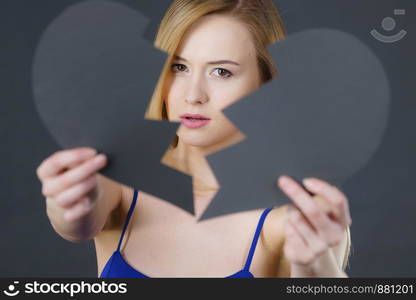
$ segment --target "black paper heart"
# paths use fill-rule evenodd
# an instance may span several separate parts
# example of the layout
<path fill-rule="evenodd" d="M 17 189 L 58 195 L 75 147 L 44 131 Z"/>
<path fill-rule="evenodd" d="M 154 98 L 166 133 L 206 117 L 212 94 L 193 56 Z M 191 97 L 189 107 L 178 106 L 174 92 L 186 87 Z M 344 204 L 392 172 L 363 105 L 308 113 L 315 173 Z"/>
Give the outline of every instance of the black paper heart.
<path fill-rule="evenodd" d="M 204 219 L 238 211 L 272 206 L 285 202 L 287 198 L 276 187 L 276 179 L 283 174 L 290 175 L 299 181 L 306 177 L 319 177 L 338 186 L 367 164 L 380 144 L 387 124 L 390 101 L 390 92 L 386 74 L 382 65 L 372 51 L 354 36 L 340 31 L 321 28 L 308 30 L 290 36 L 285 40 L 270 46 L 269 50 L 278 67 L 279 75 L 277 79 L 267 83 L 237 103 L 224 110 L 225 114 L 248 138 L 240 143 L 208 157 L 209 162 L 222 186 L 202 218 Z"/>
<path fill-rule="evenodd" d="M 63 148 L 89 146 L 98 149 L 110 157 L 110 165 L 102 170 L 101 173 L 122 183 L 145 191 L 163 199 L 170 201 L 188 211 L 193 212 L 192 187 L 191 177 L 161 164 L 160 160 L 176 133 L 178 124 L 162 121 L 144 120 L 145 111 L 167 56 L 141 36 L 149 21 L 138 12 L 123 5 L 107 1 L 88 1 L 70 7 L 54 20 L 43 34 L 36 51 L 33 68 L 33 86 L 35 103 L 40 116 L 53 137 Z"/>

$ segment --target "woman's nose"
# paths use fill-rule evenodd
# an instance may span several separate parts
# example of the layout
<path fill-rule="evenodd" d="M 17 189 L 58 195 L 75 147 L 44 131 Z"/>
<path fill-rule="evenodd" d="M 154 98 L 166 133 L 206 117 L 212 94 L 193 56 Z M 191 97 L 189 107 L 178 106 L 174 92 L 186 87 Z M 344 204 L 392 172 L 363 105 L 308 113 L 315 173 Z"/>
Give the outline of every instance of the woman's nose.
<path fill-rule="evenodd" d="M 186 97 L 186 102 L 190 104 L 203 104 L 207 102 L 207 97 L 205 97 L 202 95 L 200 96 L 190 97 Z"/>
<path fill-rule="evenodd" d="M 208 100 L 208 96 L 205 90 L 203 81 L 199 78 L 193 78 L 189 83 L 185 97 L 185 101 L 190 104 L 202 104 L 207 102 Z"/>

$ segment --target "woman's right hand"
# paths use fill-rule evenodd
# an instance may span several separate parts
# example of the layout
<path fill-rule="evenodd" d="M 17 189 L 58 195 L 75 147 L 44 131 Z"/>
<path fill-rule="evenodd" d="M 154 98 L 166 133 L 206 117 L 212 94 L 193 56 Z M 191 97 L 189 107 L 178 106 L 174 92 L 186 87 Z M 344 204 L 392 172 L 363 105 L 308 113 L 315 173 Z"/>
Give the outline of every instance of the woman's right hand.
<path fill-rule="evenodd" d="M 99 184 L 97 184 L 98 180 L 97 172 L 107 164 L 107 157 L 103 154 L 97 154 L 97 150 L 90 148 L 73 148 L 75 149 L 64 150 L 56 152 L 43 161 L 37 169 L 36 173 L 42 184 L 42 194 L 46 197 L 47 201 L 52 201 L 64 211 L 64 218 L 70 222 L 75 221 L 89 213 L 98 197 L 101 193 Z"/>

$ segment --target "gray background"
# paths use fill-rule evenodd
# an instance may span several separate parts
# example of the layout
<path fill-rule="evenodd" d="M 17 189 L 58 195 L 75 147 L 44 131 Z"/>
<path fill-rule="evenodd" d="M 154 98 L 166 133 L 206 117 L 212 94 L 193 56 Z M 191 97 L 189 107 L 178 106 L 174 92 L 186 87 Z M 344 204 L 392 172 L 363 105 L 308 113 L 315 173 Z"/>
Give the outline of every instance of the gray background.
<path fill-rule="evenodd" d="M 416 207 L 412 181 L 416 167 L 416 141 L 414 131 L 416 119 L 415 87 L 414 83 L 416 66 L 415 59 L 416 2 L 411 0 L 356 0 L 352 1 L 342 0 L 283 0 L 277 1 L 289 33 L 312 27 L 327 27 L 340 29 L 354 34 L 375 51 L 387 69 L 392 89 L 392 105 L 388 128 L 381 146 L 369 164 L 344 185 L 343 189 L 349 198 L 353 221 L 352 228 L 352 253 L 347 273 L 352 277 L 395 277 L 416 276 L 416 243 L 413 230 L 416 225 Z M 35 175 L 35 171 L 40 162 L 56 150 L 58 146 L 53 142 L 34 112 L 31 85 L 31 69 L 33 54 L 41 33 L 52 20 L 67 7 L 81 1 L 55 0 L 30 1 L 26 0 L 1 0 L 0 5 L 0 104 L 0 138 L 1 142 L 0 203 L 2 238 L 0 242 L 0 277 L 40 276 L 49 277 L 97 277 L 97 269 L 94 242 L 76 244 L 63 240 L 53 231 L 45 212 L 45 204 L 40 192 L 41 187 Z M 392 44 L 383 44 L 372 38 L 369 33 L 373 28 L 382 32 L 381 21 L 389 15 L 397 20 L 397 28 L 407 30 L 408 34 L 402 41 Z M 150 41 L 153 37 L 156 27 L 167 1 L 149 1 L 123 0 L 119 1 L 155 17 L 146 34 Z M 406 16 L 393 16 L 394 8 L 406 9 Z"/>

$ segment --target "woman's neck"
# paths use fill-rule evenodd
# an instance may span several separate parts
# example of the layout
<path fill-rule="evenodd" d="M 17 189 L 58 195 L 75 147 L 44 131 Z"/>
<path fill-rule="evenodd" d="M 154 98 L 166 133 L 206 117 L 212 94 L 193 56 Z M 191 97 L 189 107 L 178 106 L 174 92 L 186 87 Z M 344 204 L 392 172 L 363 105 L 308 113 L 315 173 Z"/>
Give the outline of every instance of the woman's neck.
<path fill-rule="evenodd" d="M 198 193 L 206 191 L 215 191 L 219 189 L 219 185 L 211 168 L 206 158 L 206 149 L 203 149 L 189 145 L 184 144 L 179 139 L 177 147 L 172 150 L 172 154 L 176 164 L 180 166 L 181 170 L 187 174 L 193 177 L 193 187 L 194 193 Z"/>
<path fill-rule="evenodd" d="M 238 132 L 225 143 L 214 145 L 208 148 L 203 148 L 185 144 L 179 139 L 176 147 L 167 152 L 167 154 L 162 161 L 167 165 L 187 174 L 192 176 L 193 184 L 194 206 L 194 212 L 198 220 L 219 189 L 220 186 L 206 158 L 210 154 L 214 153 L 231 145 L 241 141 L 245 136 Z"/>

